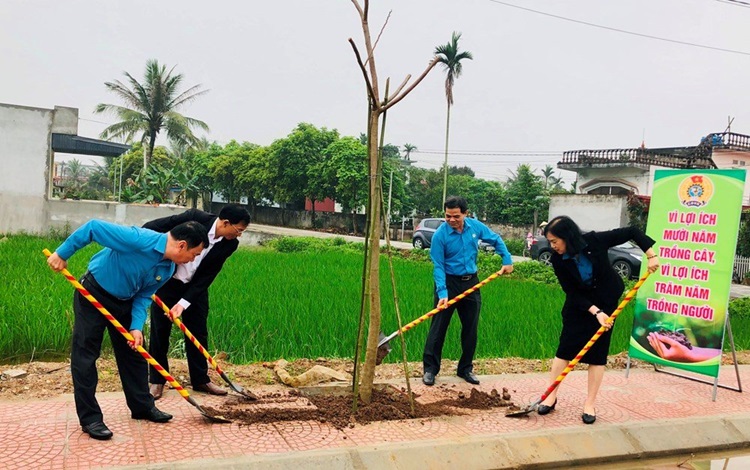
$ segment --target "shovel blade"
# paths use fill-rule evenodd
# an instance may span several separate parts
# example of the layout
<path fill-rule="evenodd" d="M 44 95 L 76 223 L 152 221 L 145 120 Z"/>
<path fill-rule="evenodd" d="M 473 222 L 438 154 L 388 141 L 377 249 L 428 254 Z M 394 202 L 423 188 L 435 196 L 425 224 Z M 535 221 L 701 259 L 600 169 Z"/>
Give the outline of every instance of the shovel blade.
<path fill-rule="evenodd" d="M 241 395 L 245 398 L 249 400 L 256 401 L 260 398 L 254 394 L 253 393 L 238 386 L 232 383 L 230 386 L 235 392 Z"/>
<path fill-rule="evenodd" d="M 204 409 L 200 406 L 196 406 L 198 410 L 204 418 L 213 423 L 231 423 L 232 421 L 220 415 L 211 415 Z"/>
<path fill-rule="evenodd" d="M 378 341 L 379 345 L 377 350 L 376 361 L 376 365 L 380 365 L 385 357 L 390 353 L 392 349 L 388 341 L 384 342 L 383 341 L 386 337 L 381 331 Z"/>
<path fill-rule="evenodd" d="M 508 409 L 506 412 L 505 417 L 521 417 L 529 415 L 531 412 L 535 411 L 536 407 L 532 406 L 527 407 L 516 410 L 517 409 Z"/>

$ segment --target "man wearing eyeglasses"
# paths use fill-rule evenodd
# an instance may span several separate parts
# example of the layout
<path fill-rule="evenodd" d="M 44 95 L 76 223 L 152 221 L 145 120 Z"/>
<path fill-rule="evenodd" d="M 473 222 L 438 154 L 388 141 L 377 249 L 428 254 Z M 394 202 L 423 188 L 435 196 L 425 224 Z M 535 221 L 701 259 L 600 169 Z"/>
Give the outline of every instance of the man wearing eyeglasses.
<path fill-rule="evenodd" d="M 481 305 L 481 295 L 479 289 L 448 308 L 448 301 L 480 282 L 477 276 L 477 259 L 480 240 L 495 246 L 495 254 L 501 255 L 503 265 L 499 274 L 511 273 L 513 269 L 511 256 L 502 238 L 476 219 L 467 218 L 468 206 L 466 198 L 451 196 L 444 203 L 446 223 L 442 224 L 435 232 L 431 241 L 430 254 L 434 266 L 433 273 L 435 284 L 435 306 L 446 309 L 432 317 L 430 327 L 423 354 L 423 383 L 429 386 L 435 385 L 435 377 L 440 371 L 443 343 L 454 311 L 458 311 L 458 315 L 462 325 L 461 336 L 462 354 L 457 367 L 457 375 L 472 384 L 479 384 L 479 379 L 473 372 L 473 360 L 476 348 L 479 316 Z"/>
<path fill-rule="evenodd" d="M 168 232 L 173 227 L 187 221 L 196 221 L 204 225 L 208 232 L 209 244 L 193 262 L 180 265 L 173 276 L 162 288 L 157 291 L 157 295 L 166 305 L 171 306 L 170 317 L 175 318 L 181 317 L 183 323 L 204 347 L 208 347 L 207 319 L 209 311 L 208 289 L 231 254 L 235 252 L 239 244 L 238 239 L 247 228 L 251 218 L 248 211 L 241 206 L 231 204 L 222 208 L 218 216 L 198 210 L 192 209 L 177 215 L 153 220 L 145 224 L 144 227 L 159 232 Z M 167 354 L 168 350 L 172 323 L 160 307 L 152 303 L 151 312 L 151 325 L 149 343 L 149 353 L 164 367 L 169 370 Z M 208 365 L 206 359 L 190 340 L 185 340 L 185 347 L 191 383 L 194 390 L 216 395 L 226 395 L 227 391 L 211 382 L 208 373 Z M 150 391 L 156 400 L 162 396 L 166 380 L 155 369 L 150 368 Z"/>

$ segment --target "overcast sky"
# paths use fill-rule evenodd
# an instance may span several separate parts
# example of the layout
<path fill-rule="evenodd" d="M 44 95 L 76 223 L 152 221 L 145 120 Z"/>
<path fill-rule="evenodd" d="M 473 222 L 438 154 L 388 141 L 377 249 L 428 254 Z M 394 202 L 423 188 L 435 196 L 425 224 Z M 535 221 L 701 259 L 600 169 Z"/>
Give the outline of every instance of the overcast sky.
<path fill-rule="evenodd" d="M 750 135 L 750 5 L 737 0 L 509 0 L 505 2 L 549 14 L 534 13 L 489 0 L 373 0 L 370 21 L 375 36 L 390 10 L 392 14 L 375 53 L 381 85 L 390 76 L 393 88 L 408 74 L 419 76 L 437 45 L 447 43 L 453 31 L 463 32 L 459 47 L 474 54 L 455 85 L 451 124 L 450 164 L 471 166 L 482 179 L 503 179 L 524 160 L 537 169 L 558 162 L 564 150 L 638 147 L 644 135 L 647 148 L 694 145 L 707 133 L 724 131 L 729 115 L 735 118 L 732 131 Z M 301 121 L 356 136 L 365 131 L 366 101 L 362 77 L 347 39 L 352 36 L 363 51 L 362 33 L 356 11 L 350 0 L 181 1 L 0 0 L 0 102 L 47 108 L 57 105 L 79 108 L 79 135 L 95 137 L 115 118 L 92 113 L 99 102 L 120 104 L 102 83 L 121 78 L 124 70 L 141 80 L 146 60 L 154 58 L 184 74 L 186 85 L 201 84 L 211 92 L 182 110 L 186 115 L 206 121 L 212 129 L 208 137 L 223 144 L 232 139 L 266 145 L 287 135 Z M 407 98 L 388 112 L 386 141 L 399 146 L 410 142 L 421 151 L 413 156 L 419 166 L 439 169 L 443 158 L 446 108 L 443 71 L 437 67 Z M 586 25 L 581 22 L 667 39 L 741 52 L 734 53 L 658 40 Z M 562 171 L 567 182 L 574 174 Z"/>

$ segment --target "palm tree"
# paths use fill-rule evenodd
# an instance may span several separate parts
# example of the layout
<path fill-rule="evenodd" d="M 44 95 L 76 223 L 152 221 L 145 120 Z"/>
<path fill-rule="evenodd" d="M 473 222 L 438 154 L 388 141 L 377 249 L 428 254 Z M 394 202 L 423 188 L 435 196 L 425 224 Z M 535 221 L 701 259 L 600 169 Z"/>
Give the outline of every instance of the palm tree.
<path fill-rule="evenodd" d="M 438 59 L 438 63 L 443 64 L 446 74 L 445 87 L 445 91 L 447 102 L 447 113 L 446 130 L 444 172 L 443 203 L 446 198 L 447 186 L 448 164 L 448 151 L 450 120 L 450 113 L 453 102 L 453 88 L 455 81 L 462 73 L 462 66 L 461 61 L 465 59 L 473 60 L 472 52 L 466 51 L 459 52 L 458 43 L 462 33 L 453 32 L 451 41 L 445 45 L 437 46 L 434 52 Z"/>
<path fill-rule="evenodd" d="M 554 167 L 548 164 L 545 167 L 541 172 L 544 177 L 545 186 L 545 190 L 549 188 L 550 180 L 553 176 L 554 171 Z"/>
<path fill-rule="evenodd" d="M 417 147 L 416 146 L 409 143 L 405 143 L 407 144 L 404 144 L 404 149 L 405 153 L 404 160 L 409 161 L 410 161 L 410 156 L 411 152 L 416 151 Z"/>
<path fill-rule="evenodd" d="M 183 79 L 183 74 L 173 74 L 174 68 L 168 70 L 154 59 L 147 61 L 144 82 L 140 83 L 127 72 L 123 72 L 130 87 L 117 80 L 105 83 L 106 87 L 121 98 L 125 106 L 99 103 L 95 109 L 96 113 L 108 112 L 117 116 L 121 121 L 106 128 L 100 135 L 103 139 L 121 139 L 130 143 L 134 136 L 142 133 L 140 141 L 144 144 L 144 169 L 149 166 L 158 133 L 164 129 L 170 141 L 192 145 L 197 144 L 199 140 L 193 133 L 193 129 L 198 128 L 208 132 L 207 123 L 185 116 L 176 111 L 183 105 L 206 93 L 209 90 L 201 90 L 201 85 L 192 86 L 183 92 L 178 91 Z"/>

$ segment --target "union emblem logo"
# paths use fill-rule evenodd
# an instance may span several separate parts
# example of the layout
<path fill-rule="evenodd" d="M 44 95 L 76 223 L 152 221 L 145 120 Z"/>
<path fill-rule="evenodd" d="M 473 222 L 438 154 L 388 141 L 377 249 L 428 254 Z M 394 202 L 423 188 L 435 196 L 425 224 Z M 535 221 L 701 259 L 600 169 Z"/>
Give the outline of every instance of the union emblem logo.
<path fill-rule="evenodd" d="M 714 190 L 714 186 L 710 178 L 704 175 L 693 175 L 683 180 L 679 187 L 678 192 L 679 199 L 684 206 L 693 208 L 705 206 L 709 201 L 713 195 Z"/>

